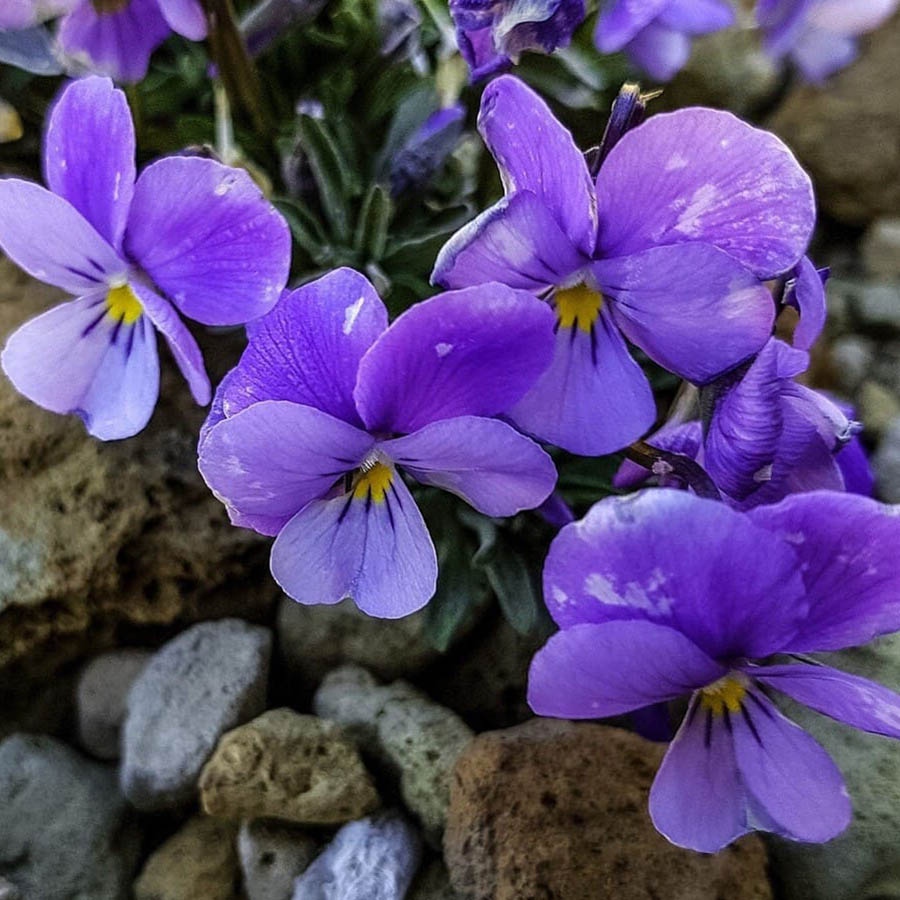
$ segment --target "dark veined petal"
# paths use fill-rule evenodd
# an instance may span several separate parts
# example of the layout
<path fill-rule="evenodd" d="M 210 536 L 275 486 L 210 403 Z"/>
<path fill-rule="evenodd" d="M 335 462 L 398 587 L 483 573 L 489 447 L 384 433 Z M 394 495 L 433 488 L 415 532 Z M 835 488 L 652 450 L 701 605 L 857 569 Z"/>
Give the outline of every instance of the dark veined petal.
<path fill-rule="evenodd" d="M 281 531 L 272 548 L 271 569 L 274 577 L 288 595 L 302 604 L 334 604 L 349 596 L 363 612 L 378 618 L 398 618 L 408 615 L 424 606 L 436 591 L 437 561 L 435 550 L 420 512 L 402 479 L 388 464 L 376 463 L 349 493 L 331 499 L 314 501 L 294 516 Z"/>

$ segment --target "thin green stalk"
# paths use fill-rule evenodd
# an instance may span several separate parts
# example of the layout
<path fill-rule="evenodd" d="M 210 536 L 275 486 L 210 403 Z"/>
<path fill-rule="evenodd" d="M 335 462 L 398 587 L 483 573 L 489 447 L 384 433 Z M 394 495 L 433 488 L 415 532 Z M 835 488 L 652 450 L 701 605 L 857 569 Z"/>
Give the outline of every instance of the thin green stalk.
<path fill-rule="evenodd" d="M 265 138 L 270 139 L 274 132 L 274 119 L 263 92 L 261 82 L 236 23 L 232 0 L 203 0 L 208 24 L 210 50 L 232 107 L 240 107 L 248 114 L 256 131 Z"/>

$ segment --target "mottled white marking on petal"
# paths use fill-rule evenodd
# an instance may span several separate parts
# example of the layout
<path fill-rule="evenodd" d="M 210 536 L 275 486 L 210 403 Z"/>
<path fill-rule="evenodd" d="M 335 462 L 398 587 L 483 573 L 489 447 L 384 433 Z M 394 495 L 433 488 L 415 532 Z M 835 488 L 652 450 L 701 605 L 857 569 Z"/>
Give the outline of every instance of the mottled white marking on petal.
<path fill-rule="evenodd" d="M 668 159 L 664 167 L 665 171 L 674 171 L 682 169 L 689 165 L 689 159 L 682 154 L 676 152 Z"/>
<path fill-rule="evenodd" d="M 434 348 L 438 356 L 442 358 L 451 352 L 453 348 L 453 344 L 441 342 L 436 344 Z"/>
<path fill-rule="evenodd" d="M 349 335 L 359 315 L 365 300 L 364 296 L 360 296 L 354 303 L 345 308 L 344 322 L 342 330 L 345 335 Z"/>

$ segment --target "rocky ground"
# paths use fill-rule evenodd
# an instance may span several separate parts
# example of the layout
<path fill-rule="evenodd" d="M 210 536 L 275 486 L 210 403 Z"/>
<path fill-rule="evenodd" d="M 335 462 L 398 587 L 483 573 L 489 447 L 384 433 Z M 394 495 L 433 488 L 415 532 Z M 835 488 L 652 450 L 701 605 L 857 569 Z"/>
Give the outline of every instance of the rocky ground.
<path fill-rule="evenodd" d="M 536 645 L 507 626 L 494 609 L 485 609 L 444 656 L 424 640 L 421 614 L 396 623 L 368 619 L 349 605 L 305 609 L 280 596 L 267 573 L 268 541 L 232 527 L 196 472 L 195 439 L 202 417 L 170 365 L 163 376 L 162 401 L 147 431 L 127 442 L 102 445 L 86 437 L 79 422 L 38 410 L 0 379 L 0 900 L 398 900 L 583 900 L 663 897 L 678 900 L 886 900 L 900 897 L 900 753 L 894 743 L 838 727 L 806 711 L 796 715 L 831 750 L 846 774 L 857 815 L 847 834 L 823 848 L 748 838 L 713 858 L 677 850 L 655 833 L 647 816 L 647 792 L 662 753 L 660 746 L 607 724 L 534 721 L 524 703 L 525 672 Z M 833 266 L 828 329 L 816 349 L 809 379 L 856 406 L 884 500 L 900 503 L 900 56 L 900 20 L 873 38 L 864 59 L 822 91 L 785 87 L 747 48 L 704 45 L 697 65 L 739 60 L 746 77 L 726 82 L 690 71 L 673 87 L 673 96 L 731 105 L 746 113 L 766 109 L 767 122 L 787 138 L 816 179 L 824 214 L 815 262 Z M 0 336 L 58 298 L 0 261 Z M 840 665 L 900 689 L 900 639 L 841 655 Z M 200 335 L 216 380 L 236 358 L 240 335 Z M 720 96 L 698 99 L 696 85 L 715 84 Z"/>

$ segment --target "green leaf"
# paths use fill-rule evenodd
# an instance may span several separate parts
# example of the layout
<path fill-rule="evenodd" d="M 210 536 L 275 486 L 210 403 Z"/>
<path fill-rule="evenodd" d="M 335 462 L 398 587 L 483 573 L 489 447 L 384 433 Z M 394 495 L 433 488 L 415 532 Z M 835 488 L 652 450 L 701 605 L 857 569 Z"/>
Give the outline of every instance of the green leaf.
<path fill-rule="evenodd" d="M 299 201 L 283 198 L 278 198 L 273 201 L 277 209 L 282 213 L 289 225 L 294 241 L 308 256 L 314 263 L 323 264 L 330 260 L 330 255 L 322 225 L 311 211 Z"/>
<path fill-rule="evenodd" d="M 387 190 L 381 184 L 373 183 L 365 196 L 359 216 L 354 239 L 354 249 L 361 254 L 364 260 L 380 260 L 384 253 L 387 242 L 389 226 L 392 214 L 392 200 Z"/>
<path fill-rule="evenodd" d="M 302 114 L 298 119 L 299 140 L 308 157 L 313 176 L 317 185 L 323 210 L 339 240 L 345 243 L 349 242 L 350 232 L 348 201 L 352 194 L 352 184 L 348 183 L 350 177 L 344 173 L 349 171 L 346 160 L 342 157 L 337 144 L 322 121 Z"/>
<path fill-rule="evenodd" d="M 536 576 L 526 557 L 506 539 L 501 539 L 494 546 L 484 566 L 488 581 L 497 598 L 504 616 L 513 628 L 523 635 L 531 632 L 537 624 L 541 605 L 541 599 Z"/>

